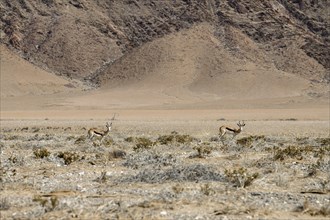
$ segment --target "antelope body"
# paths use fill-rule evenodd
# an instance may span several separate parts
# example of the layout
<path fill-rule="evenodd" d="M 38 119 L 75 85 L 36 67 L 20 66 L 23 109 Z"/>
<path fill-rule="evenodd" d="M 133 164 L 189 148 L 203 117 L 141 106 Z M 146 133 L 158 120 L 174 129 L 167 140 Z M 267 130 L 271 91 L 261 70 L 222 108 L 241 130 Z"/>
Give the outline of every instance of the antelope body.
<path fill-rule="evenodd" d="M 107 128 L 105 131 L 99 130 L 95 128 L 92 128 L 88 130 L 88 138 L 92 140 L 95 137 L 101 138 L 100 139 L 101 142 L 103 138 L 108 135 L 108 134 L 111 130 L 112 126 L 112 121 L 109 125 L 108 121 L 106 124 L 106 128 Z"/>
<path fill-rule="evenodd" d="M 228 132 L 234 133 L 233 134 L 233 138 L 237 135 L 243 131 L 243 127 L 245 126 L 244 120 L 241 124 L 240 120 L 237 125 L 238 125 L 239 128 L 235 128 L 227 126 L 221 126 L 219 129 L 219 133 L 220 139 L 222 139 L 224 135 Z"/>

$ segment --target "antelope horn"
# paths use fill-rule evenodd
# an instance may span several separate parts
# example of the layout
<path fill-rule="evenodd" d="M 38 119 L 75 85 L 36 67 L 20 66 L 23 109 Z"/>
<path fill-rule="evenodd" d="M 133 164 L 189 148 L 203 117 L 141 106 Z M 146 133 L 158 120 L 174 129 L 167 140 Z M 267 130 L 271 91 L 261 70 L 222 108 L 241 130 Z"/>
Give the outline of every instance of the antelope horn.
<path fill-rule="evenodd" d="M 115 112 L 111 120 L 113 120 L 111 121 L 115 120 L 116 114 Z"/>

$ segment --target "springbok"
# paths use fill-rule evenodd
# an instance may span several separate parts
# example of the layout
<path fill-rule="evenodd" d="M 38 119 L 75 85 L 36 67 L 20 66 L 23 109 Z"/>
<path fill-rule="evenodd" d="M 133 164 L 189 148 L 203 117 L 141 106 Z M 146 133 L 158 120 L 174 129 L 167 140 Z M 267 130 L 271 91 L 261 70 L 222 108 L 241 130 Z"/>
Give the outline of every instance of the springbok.
<path fill-rule="evenodd" d="M 102 142 L 103 138 L 108 135 L 108 134 L 111 130 L 112 126 L 112 122 L 109 124 L 107 121 L 106 126 L 107 129 L 104 131 L 99 130 L 95 128 L 92 128 L 88 130 L 88 137 L 91 141 L 94 137 L 94 136 L 100 138 L 100 142 Z"/>
<path fill-rule="evenodd" d="M 233 134 L 233 138 L 237 135 L 243 131 L 243 126 L 244 128 L 245 124 L 243 120 L 241 124 L 240 120 L 237 124 L 239 128 L 237 129 L 232 127 L 226 126 L 221 126 L 219 129 L 219 133 L 220 139 L 222 139 L 224 135 L 228 132 L 232 132 Z"/>
<path fill-rule="evenodd" d="M 101 143 L 104 137 L 107 136 L 110 131 L 111 131 L 112 127 L 112 123 L 115 119 L 116 114 L 115 113 L 111 120 L 111 121 L 110 125 L 107 121 L 106 126 L 106 130 L 104 131 L 100 130 L 96 128 L 92 128 L 88 130 L 88 138 L 91 140 L 93 140 L 94 137 L 96 137 L 100 138 L 100 143 Z"/>

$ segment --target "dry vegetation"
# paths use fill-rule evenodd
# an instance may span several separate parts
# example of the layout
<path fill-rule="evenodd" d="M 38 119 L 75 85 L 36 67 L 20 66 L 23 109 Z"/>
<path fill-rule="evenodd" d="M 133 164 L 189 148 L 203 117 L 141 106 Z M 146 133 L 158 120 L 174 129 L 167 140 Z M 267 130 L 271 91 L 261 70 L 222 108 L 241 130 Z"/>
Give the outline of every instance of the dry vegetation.
<path fill-rule="evenodd" d="M 120 219 L 235 219 L 239 218 L 286 219 L 300 218 L 313 219 L 328 219 L 330 215 L 330 153 L 329 136 L 309 136 L 251 135 L 244 132 L 232 140 L 229 135 L 223 143 L 218 140 L 215 133 L 202 134 L 194 133 L 190 134 L 181 132 L 185 127 L 170 133 L 170 129 L 176 129 L 175 124 L 167 125 L 167 129 L 157 129 L 164 125 L 148 124 L 145 129 L 132 131 L 132 127 L 118 123 L 114 131 L 100 143 L 95 144 L 85 137 L 86 125 L 80 125 L 68 127 L 45 126 L 1 127 L 1 156 L 0 185 L 1 189 L 0 202 L 0 212 L 3 219 L 55 218 L 64 216 L 81 219 L 101 218 Z M 284 121 L 280 123 L 299 123 Z"/>

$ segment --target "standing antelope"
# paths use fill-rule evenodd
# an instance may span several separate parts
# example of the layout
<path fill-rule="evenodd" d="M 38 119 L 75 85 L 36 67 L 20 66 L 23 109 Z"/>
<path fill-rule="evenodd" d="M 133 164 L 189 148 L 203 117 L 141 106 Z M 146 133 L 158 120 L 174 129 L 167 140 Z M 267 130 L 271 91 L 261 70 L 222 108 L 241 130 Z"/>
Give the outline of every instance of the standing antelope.
<path fill-rule="evenodd" d="M 112 122 L 109 124 L 107 121 L 106 126 L 107 129 L 104 131 L 99 130 L 95 128 L 92 128 L 88 130 L 88 137 L 91 141 L 92 140 L 94 136 L 98 137 L 100 138 L 100 142 L 102 142 L 103 138 L 111 131 L 112 126 Z"/>
<path fill-rule="evenodd" d="M 238 125 L 239 128 L 238 129 L 226 126 L 222 126 L 219 128 L 219 132 L 220 138 L 221 140 L 222 138 L 226 133 L 228 130 L 228 132 L 232 132 L 233 134 L 233 138 L 237 135 L 243 131 L 243 127 L 245 126 L 244 120 L 241 124 L 240 120 L 237 125 Z"/>

